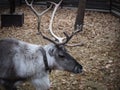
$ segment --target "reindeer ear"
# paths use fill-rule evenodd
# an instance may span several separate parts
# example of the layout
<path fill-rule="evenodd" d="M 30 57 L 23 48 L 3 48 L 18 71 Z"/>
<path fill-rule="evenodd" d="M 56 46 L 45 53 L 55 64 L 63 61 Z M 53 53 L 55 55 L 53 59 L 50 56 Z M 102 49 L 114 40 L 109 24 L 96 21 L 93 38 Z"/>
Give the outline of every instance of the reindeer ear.
<path fill-rule="evenodd" d="M 50 56 L 53 56 L 54 54 L 54 49 L 49 49 L 48 53 L 49 53 Z"/>

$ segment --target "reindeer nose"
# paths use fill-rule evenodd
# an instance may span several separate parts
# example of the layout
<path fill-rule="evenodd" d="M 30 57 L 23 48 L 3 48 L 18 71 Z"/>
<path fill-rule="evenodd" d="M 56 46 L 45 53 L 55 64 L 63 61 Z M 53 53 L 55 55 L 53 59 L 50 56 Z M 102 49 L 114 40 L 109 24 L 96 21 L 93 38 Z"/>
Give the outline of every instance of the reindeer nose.
<path fill-rule="evenodd" d="M 74 69 L 74 71 L 77 75 L 77 73 L 81 73 L 83 68 L 80 64 L 78 67 L 77 65 Z"/>

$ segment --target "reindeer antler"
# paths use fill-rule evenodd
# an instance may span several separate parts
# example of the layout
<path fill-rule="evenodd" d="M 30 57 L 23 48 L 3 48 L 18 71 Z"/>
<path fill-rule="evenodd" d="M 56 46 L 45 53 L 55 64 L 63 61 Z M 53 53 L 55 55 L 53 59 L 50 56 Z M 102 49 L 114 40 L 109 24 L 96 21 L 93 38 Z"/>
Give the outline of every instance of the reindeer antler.
<path fill-rule="evenodd" d="M 67 44 L 74 35 L 81 31 L 82 27 L 82 25 L 80 25 L 78 29 L 73 32 L 72 33 L 69 37 L 69 35 L 67 33 L 63 32 L 65 36 L 66 37 L 59 37 L 53 33 L 52 27 L 55 14 L 58 8 L 62 2 L 64 0 L 59 0 L 61 1 L 57 4 L 54 2 L 50 2 L 50 3 L 55 5 L 55 7 L 52 14 L 49 26 L 49 30 L 51 34 L 58 42 L 56 42 L 44 36 L 44 38 L 45 38 L 50 41 L 57 45 L 61 45 L 74 46 L 81 45 L 81 43 L 79 44 L 69 45 L 71 44 L 67 45 Z"/>
<path fill-rule="evenodd" d="M 77 30 L 74 31 L 74 33 L 73 31 L 71 35 L 69 35 L 65 32 L 63 32 L 66 37 L 66 40 L 60 44 L 63 45 L 67 45 L 67 44 L 73 36 L 80 32 L 82 27 L 82 25 L 79 26 L 81 27 Z"/>
<path fill-rule="evenodd" d="M 55 7 L 52 14 L 49 26 L 49 30 L 52 36 L 60 43 L 65 39 L 65 37 L 61 38 L 62 37 L 59 37 L 53 33 L 52 28 L 54 17 L 56 12 L 58 8 L 62 2 L 64 0 L 62 0 L 57 4 L 54 2 L 50 2 L 50 3 L 55 5 Z"/>
<path fill-rule="evenodd" d="M 72 44 L 74 45 L 68 44 L 67 44 L 73 36 L 80 32 L 82 27 L 82 25 L 79 26 L 79 29 L 78 29 L 71 33 L 71 35 L 69 35 L 65 32 L 63 32 L 65 36 L 66 37 L 59 37 L 53 33 L 52 27 L 55 14 L 58 8 L 62 2 L 64 0 L 60 0 L 60 2 L 58 4 L 54 2 L 48 2 L 51 3 L 50 7 L 43 11 L 44 12 L 39 13 L 35 10 L 32 4 L 33 4 L 34 0 L 30 1 L 32 2 L 30 3 L 29 4 L 27 0 L 25 0 L 26 3 L 31 9 L 38 18 L 38 29 L 39 35 L 40 33 L 42 37 L 47 40 L 55 44 L 56 45 L 61 45 L 74 46 L 83 45 L 81 43 L 77 44 Z M 52 14 L 50 21 L 49 28 L 50 33 L 57 41 L 51 39 L 45 35 L 40 31 L 40 22 L 41 16 L 45 14 L 47 11 L 51 9 L 52 5 L 55 5 L 55 7 Z"/>
<path fill-rule="evenodd" d="M 71 44 L 67 44 L 71 39 L 72 37 L 81 31 L 82 27 L 82 25 L 80 25 L 79 29 L 74 31 L 74 33 L 73 31 L 71 35 L 69 35 L 65 32 L 63 32 L 66 37 L 64 41 L 60 43 L 61 42 L 56 42 L 53 40 L 47 37 L 43 34 L 41 32 L 41 36 L 42 35 L 44 39 L 46 39 L 51 42 L 54 43 L 54 44 L 59 46 L 60 45 L 73 46 L 71 47 L 76 46 L 82 46 L 83 44 L 84 43 Z"/>
<path fill-rule="evenodd" d="M 36 16 L 37 16 L 38 20 L 38 32 L 40 32 L 40 24 L 42 15 L 43 15 L 49 10 L 52 8 L 52 3 L 49 8 L 46 9 L 40 13 L 36 11 L 36 10 L 33 6 L 33 4 L 34 0 L 31 0 L 30 4 L 27 0 L 25 0 L 26 3 Z"/>

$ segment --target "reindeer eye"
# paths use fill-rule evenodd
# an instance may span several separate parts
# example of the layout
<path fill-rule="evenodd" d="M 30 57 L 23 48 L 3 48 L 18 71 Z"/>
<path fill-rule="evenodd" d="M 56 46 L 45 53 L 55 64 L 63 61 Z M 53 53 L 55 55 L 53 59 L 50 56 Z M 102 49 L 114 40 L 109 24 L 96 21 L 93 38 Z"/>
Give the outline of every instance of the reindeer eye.
<path fill-rule="evenodd" d="M 58 56 L 62 58 L 66 57 L 65 56 L 62 52 L 59 52 Z"/>
<path fill-rule="evenodd" d="M 59 55 L 59 57 L 64 58 L 66 56 L 62 55 Z"/>

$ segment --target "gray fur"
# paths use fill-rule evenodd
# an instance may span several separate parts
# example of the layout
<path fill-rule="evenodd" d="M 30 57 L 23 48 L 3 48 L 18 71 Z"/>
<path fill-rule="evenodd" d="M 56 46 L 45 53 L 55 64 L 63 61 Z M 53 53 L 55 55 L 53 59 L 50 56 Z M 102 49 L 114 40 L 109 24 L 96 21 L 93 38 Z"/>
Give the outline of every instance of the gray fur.
<path fill-rule="evenodd" d="M 48 65 L 50 69 L 57 69 L 69 71 L 75 73 L 80 73 L 82 69 L 82 66 L 78 63 L 77 63 L 75 59 L 67 53 L 63 45 L 59 47 L 53 44 L 49 44 L 44 46 L 36 45 L 28 43 L 14 39 L 3 39 L 1 40 L 0 41 L 0 84 L 4 85 L 6 87 L 11 88 L 9 87 L 10 85 L 12 89 L 10 90 L 13 90 L 14 84 L 19 81 L 24 81 L 28 80 L 35 86 L 36 90 L 45 90 L 49 89 L 50 85 L 49 79 L 48 72 L 45 71 L 45 67 L 43 53 L 41 49 L 44 49 L 46 53 L 46 56 L 48 61 Z M 16 90 L 15 88 L 14 90 Z"/>

